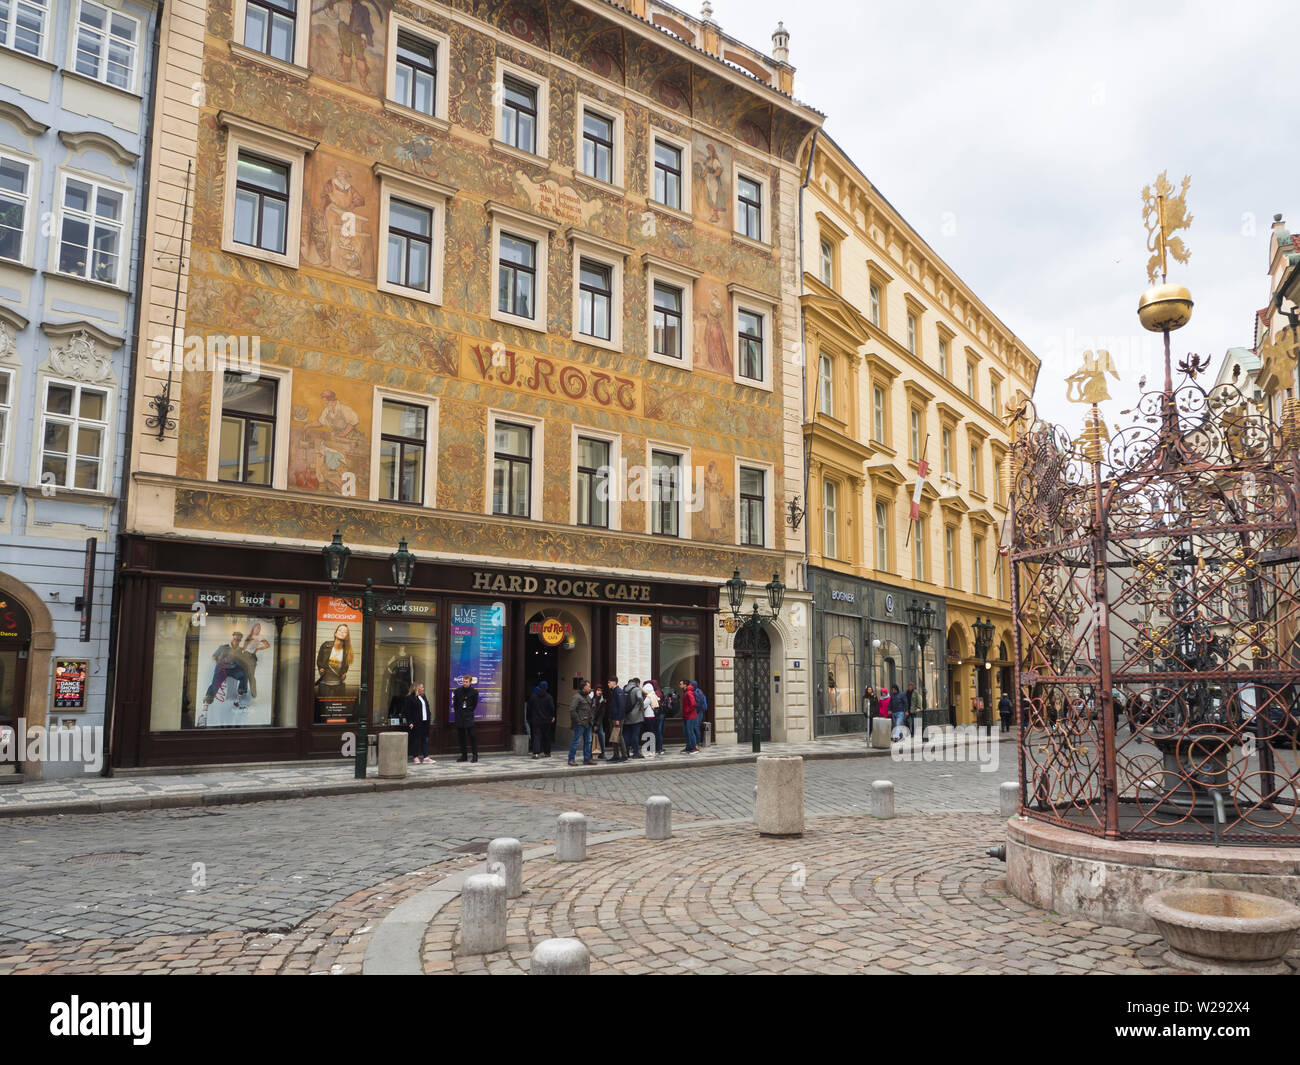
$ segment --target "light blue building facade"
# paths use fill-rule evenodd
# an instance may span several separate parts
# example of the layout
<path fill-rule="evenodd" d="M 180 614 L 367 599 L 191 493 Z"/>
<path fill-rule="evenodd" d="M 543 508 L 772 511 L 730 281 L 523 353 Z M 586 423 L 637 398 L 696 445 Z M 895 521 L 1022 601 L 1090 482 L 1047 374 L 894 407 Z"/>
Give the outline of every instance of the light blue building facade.
<path fill-rule="evenodd" d="M 109 652 L 114 565 L 127 434 L 140 244 L 158 6 L 129 0 L 0 0 L 0 727 L 13 729 L 4 779 L 78 775 L 96 760 L 94 727 L 103 726 L 110 681 Z M 49 731 L 39 748 L 33 727 Z M 95 541 L 95 563 L 88 565 L 90 539 Z M 91 574 L 94 591 L 81 602 Z"/>

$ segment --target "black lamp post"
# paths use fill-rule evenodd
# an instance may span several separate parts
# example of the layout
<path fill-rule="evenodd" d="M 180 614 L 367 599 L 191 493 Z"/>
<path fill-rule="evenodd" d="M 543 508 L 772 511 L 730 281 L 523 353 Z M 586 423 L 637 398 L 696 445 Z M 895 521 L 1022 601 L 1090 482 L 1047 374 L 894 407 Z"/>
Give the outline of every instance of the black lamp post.
<path fill-rule="evenodd" d="M 922 732 L 924 728 L 924 711 L 928 704 L 926 685 L 925 650 L 934 628 L 935 611 L 930 600 L 922 606 L 914 597 L 907 609 L 910 627 L 919 650 L 919 665 L 922 711 Z"/>
<path fill-rule="evenodd" d="M 752 612 L 748 617 L 741 613 L 747 584 L 736 569 L 731 580 L 726 582 L 729 601 L 734 617 L 740 626 L 739 633 L 749 633 L 752 658 L 751 679 L 751 718 L 752 752 L 761 753 L 761 740 L 757 717 L 758 693 L 758 639 L 764 625 L 778 616 L 786 587 L 779 579 L 779 575 L 774 573 L 772 581 L 765 586 L 771 614 L 765 615 L 760 612 L 757 600 L 753 603 Z"/>
<path fill-rule="evenodd" d="M 991 648 L 994 631 L 994 626 L 991 620 L 980 620 L 977 615 L 977 620 L 973 625 L 977 676 L 976 685 L 977 697 L 984 698 L 981 693 L 983 685 L 981 679 L 986 676 L 985 667 Z M 987 723 L 988 708 L 986 699 L 986 704 L 976 725 L 983 725 Z"/>
<path fill-rule="evenodd" d="M 366 579 L 365 590 L 360 598 L 346 596 L 342 597 L 352 609 L 361 609 L 363 616 L 361 681 L 359 690 L 357 744 L 354 773 L 356 779 L 365 779 L 368 750 L 369 689 L 368 680 L 371 668 L 372 622 L 376 610 L 386 611 L 405 601 L 406 592 L 412 582 L 416 561 L 415 556 L 409 551 L 405 538 L 401 538 L 397 550 L 389 558 L 393 582 L 398 591 L 396 596 L 375 596 L 371 577 Z M 339 585 L 343 578 L 351 552 L 343 543 L 340 531 L 335 531 L 331 544 L 322 549 L 326 576 L 330 583 L 331 594 L 337 596 Z"/>

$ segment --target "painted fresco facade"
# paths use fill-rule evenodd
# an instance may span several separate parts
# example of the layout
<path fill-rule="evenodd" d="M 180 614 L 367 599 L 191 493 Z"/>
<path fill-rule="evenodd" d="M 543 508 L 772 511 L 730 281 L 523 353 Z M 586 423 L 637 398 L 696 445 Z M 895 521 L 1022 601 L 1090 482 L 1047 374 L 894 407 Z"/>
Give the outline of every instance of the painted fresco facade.
<path fill-rule="evenodd" d="M 997 549 L 1007 516 L 1008 434 L 1003 420 L 1008 403 L 1032 394 L 1040 363 L 903 220 L 833 141 L 823 134 L 817 141 L 804 200 L 803 307 L 807 359 L 808 553 L 815 586 L 813 709 L 817 735 L 861 730 L 863 690 L 921 682 L 921 665 L 906 611 L 912 600 L 932 603 L 937 617 L 926 654 L 925 684 L 928 703 L 958 723 L 974 722 L 977 696 L 992 714 L 1002 689 L 1010 687 L 1010 582 Z M 988 656 L 975 657 L 973 624 L 979 619 L 995 625 Z M 909 517 L 921 459 L 928 461 L 916 524 Z"/>
<path fill-rule="evenodd" d="M 499 608 L 505 634 L 476 632 L 474 641 L 500 640 L 501 704 L 482 723 L 487 746 L 508 746 L 522 729 L 522 700 L 536 678 L 531 655 L 549 662 L 566 708 L 575 678 L 610 674 L 620 662 L 693 670 L 709 688 L 717 739 L 733 739 L 729 633 L 717 615 L 718 586 L 737 567 L 757 590 L 776 572 L 795 589 L 803 543 L 787 537 L 782 508 L 801 483 L 796 282 L 798 151 L 821 117 L 788 97 L 791 68 L 750 51 L 745 75 L 717 60 L 734 42 L 678 13 L 714 42 L 710 55 L 651 25 L 656 10 L 603 3 L 425 3 L 354 0 L 301 9 L 286 59 L 251 48 L 246 0 L 177 4 L 163 30 L 162 122 L 154 149 L 147 310 L 133 414 L 135 430 L 122 592 L 138 626 L 123 637 L 149 649 L 140 683 L 122 694 L 118 765 L 332 755 L 348 722 L 319 709 L 333 615 L 322 604 L 320 549 L 336 528 L 355 553 L 348 578 L 390 585 L 383 560 L 403 537 L 420 560 L 411 597 L 428 601 L 428 620 L 402 630 L 428 651 L 415 673 L 435 694 L 441 747 L 448 745 L 446 690 L 468 637 L 455 620 L 461 607 Z M 241 242 L 239 158 L 271 160 L 287 182 L 283 245 L 270 250 Z M 433 264 L 427 291 L 392 283 L 393 201 L 428 210 Z M 423 420 L 415 498 L 393 501 L 382 426 L 385 400 Z M 607 528 L 580 523 L 579 438 L 607 445 L 612 493 Z M 501 307 L 502 234 L 530 244 L 536 276 L 531 320 Z M 579 260 L 605 266 L 612 287 L 610 337 L 591 337 L 580 319 Z M 397 99 L 395 48 L 417 41 L 433 55 L 428 114 Z M 652 304 L 656 281 L 683 298 L 681 355 L 655 354 Z M 230 453 L 231 412 L 262 388 L 266 454 Z M 583 172 L 583 109 L 611 121 L 609 180 Z M 655 137 L 679 150 L 681 198 L 675 206 L 654 202 Z M 793 590 L 779 625 L 783 656 L 803 658 L 808 598 Z M 535 143 L 521 147 L 504 114 L 506 86 L 532 89 Z M 762 320 L 762 372 L 746 377 L 737 345 L 741 310 Z M 761 529 L 741 544 L 742 470 L 761 473 Z M 681 501 L 659 511 L 651 469 L 671 455 L 682 472 Z M 788 677 L 775 737 L 807 731 L 797 683 Z M 738 233 L 738 181 L 763 190 L 760 229 Z M 552 616 L 572 635 L 557 665 L 532 638 Z M 223 674 L 226 651 L 201 629 L 236 630 L 250 658 Z M 528 440 L 525 464 L 497 459 L 504 427 Z M 374 675 L 374 723 L 384 726 L 395 680 Z M 494 490 L 494 467 L 516 472 L 509 492 Z M 255 673 L 268 693 L 254 699 L 240 677 Z M 650 650 L 620 629 L 651 629 Z"/>
<path fill-rule="evenodd" d="M 104 725 L 111 670 L 110 641 L 113 567 L 119 523 L 138 275 L 137 238 L 151 93 L 156 6 L 131 0 L 52 0 L 24 6 L 5 26 L 0 55 L 0 285 L 0 727 L 45 727 L 70 732 Z M 0 767 L 33 778 L 82 774 L 87 761 L 70 759 L 71 745 L 51 745 L 42 757 Z M 93 539 L 93 563 L 86 546 Z"/>

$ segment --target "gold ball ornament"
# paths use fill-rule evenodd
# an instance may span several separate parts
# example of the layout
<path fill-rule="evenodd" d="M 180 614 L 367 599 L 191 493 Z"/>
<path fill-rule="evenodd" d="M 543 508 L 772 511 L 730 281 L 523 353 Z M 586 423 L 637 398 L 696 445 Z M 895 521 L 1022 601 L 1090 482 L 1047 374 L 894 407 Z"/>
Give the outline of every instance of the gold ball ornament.
<path fill-rule="evenodd" d="M 1153 332 L 1178 329 L 1187 324 L 1192 314 L 1193 302 L 1186 287 L 1173 284 L 1160 284 L 1149 289 L 1139 298 L 1138 315 L 1144 328 Z"/>

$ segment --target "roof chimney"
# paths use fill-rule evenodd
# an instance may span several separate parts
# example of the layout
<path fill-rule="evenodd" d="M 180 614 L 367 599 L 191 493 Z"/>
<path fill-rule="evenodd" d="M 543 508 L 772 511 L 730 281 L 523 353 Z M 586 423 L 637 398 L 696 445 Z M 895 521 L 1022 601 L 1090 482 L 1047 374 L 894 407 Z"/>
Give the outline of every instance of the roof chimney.
<path fill-rule="evenodd" d="M 779 63 L 789 63 L 789 33 L 784 26 L 783 21 L 779 21 L 776 31 L 772 34 L 773 50 L 772 57 Z"/>

